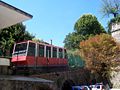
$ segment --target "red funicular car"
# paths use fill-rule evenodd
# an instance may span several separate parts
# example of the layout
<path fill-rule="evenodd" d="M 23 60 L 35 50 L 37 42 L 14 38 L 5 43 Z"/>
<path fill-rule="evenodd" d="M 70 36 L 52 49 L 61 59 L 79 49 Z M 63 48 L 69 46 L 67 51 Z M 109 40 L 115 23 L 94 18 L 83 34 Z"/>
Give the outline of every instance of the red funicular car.
<path fill-rule="evenodd" d="M 50 44 L 40 43 L 32 41 L 23 41 L 25 42 L 20 42 L 15 44 L 14 47 L 13 53 L 12 56 L 12 62 L 14 66 L 15 66 L 17 70 L 21 70 L 25 69 L 30 70 L 36 70 L 43 71 L 50 70 L 48 71 L 59 70 L 66 69 L 68 65 L 67 64 L 67 56 L 66 49 L 64 48 L 58 47 Z"/>

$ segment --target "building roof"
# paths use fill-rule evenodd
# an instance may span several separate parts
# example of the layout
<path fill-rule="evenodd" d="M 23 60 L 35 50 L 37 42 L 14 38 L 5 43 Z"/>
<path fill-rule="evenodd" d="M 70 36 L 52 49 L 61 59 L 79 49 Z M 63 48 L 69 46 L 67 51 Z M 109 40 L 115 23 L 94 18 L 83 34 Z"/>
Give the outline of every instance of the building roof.
<path fill-rule="evenodd" d="M 24 21 L 32 18 L 32 15 L 29 14 L 17 8 L 2 1 L 0 1 L 0 29 L 1 29 L 11 26 L 15 24 L 20 23 Z"/>

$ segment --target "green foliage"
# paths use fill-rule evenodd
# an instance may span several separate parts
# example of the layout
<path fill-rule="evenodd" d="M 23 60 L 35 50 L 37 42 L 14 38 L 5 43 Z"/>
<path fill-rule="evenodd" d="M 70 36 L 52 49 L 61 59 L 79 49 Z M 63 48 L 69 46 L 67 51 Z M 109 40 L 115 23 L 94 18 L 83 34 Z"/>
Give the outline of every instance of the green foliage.
<path fill-rule="evenodd" d="M 102 4 L 101 11 L 103 15 L 103 16 L 107 16 L 112 15 L 115 17 L 117 17 L 119 15 L 120 11 L 120 0 L 102 0 Z"/>
<path fill-rule="evenodd" d="M 78 55 L 68 54 L 68 61 L 69 65 L 71 68 L 75 68 L 84 67 L 85 63 L 83 59 L 82 61 L 82 58 Z"/>
<path fill-rule="evenodd" d="M 86 14 L 84 15 L 78 19 L 74 26 L 74 32 L 70 33 L 67 35 L 66 36 L 65 41 L 64 39 L 65 46 L 66 48 L 71 50 L 72 49 L 76 49 L 77 48 L 78 50 L 79 46 L 79 43 L 83 40 L 87 40 L 88 38 L 97 34 L 104 33 L 106 33 L 104 29 L 98 21 L 96 17 L 90 14 Z"/>
<path fill-rule="evenodd" d="M 33 38 L 32 41 L 45 44 L 49 44 L 49 43 L 39 39 L 35 38 Z"/>
<path fill-rule="evenodd" d="M 6 28 L 2 30 L 0 30 L 0 47 L 1 49 L 0 50 L 2 54 L 2 56 L 7 56 L 5 55 L 10 56 L 8 55 L 12 53 L 13 45 L 16 41 L 17 42 L 25 40 L 33 40 L 31 39 L 35 37 L 28 32 L 26 31 L 25 30 L 26 27 L 21 23 L 18 24 L 14 25 L 10 27 Z"/>
<path fill-rule="evenodd" d="M 79 34 L 84 36 L 88 35 L 88 36 L 92 34 L 92 35 L 101 34 L 99 33 L 103 33 L 106 31 L 104 29 L 98 21 L 96 17 L 90 14 L 86 14 L 82 16 L 82 18 L 81 16 L 79 20 L 77 20 L 76 24 L 75 22 L 74 30 Z"/>
<path fill-rule="evenodd" d="M 84 67 L 85 63 L 83 59 L 81 58 L 79 54 L 79 50 L 68 50 L 67 52 L 68 58 L 68 62 L 69 66 L 71 69 L 75 69 L 79 68 Z"/>
<path fill-rule="evenodd" d="M 82 41 L 80 44 L 81 49 L 80 50 L 80 56 L 83 57 L 86 63 L 86 67 L 92 71 L 92 72 L 97 73 L 101 76 L 104 77 L 110 77 L 110 74 L 113 68 L 116 67 L 117 63 L 115 60 L 117 60 L 119 58 L 120 54 L 120 48 L 111 36 L 107 34 L 100 34 L 102 35 L 97 35 L 94 37 L 92 37 L 85 41 Z"/>
<path fill-rule="evenodd" d="M 67 35 L 66 36 L 65 41 L 64 39 L 65 47 L 68 49 L 74 49 L 79 48 L 79 45 L 80 41 L 85 40 L 85 36 L 77 34 L 78 33 L 72 32 L 74 33 L 70 33 Z"/>
<path fill-rule="evenodd" d="M 111 27 L 113 23 L 117 23 L 120 22 L 120 0 L 102 0 L 102 4 L 101 11 L 103 15 L 104 16 L 102 17 L 107 16 L 113 15 L 113 17 L 108 23 L 108 34 L 111 34 Z"/>
<path fill-rule="evenodd" d="M 42 42 L 44 41 L 36 38 L 33 38 L 32 41 L 37 42 Z"/>
<path fill-rule="evenodd" d="M 116 23 L 120 22 L 120 16 L 119 16 L 117 17 L 116 17 L 110 20 L 109 24 Z"/>

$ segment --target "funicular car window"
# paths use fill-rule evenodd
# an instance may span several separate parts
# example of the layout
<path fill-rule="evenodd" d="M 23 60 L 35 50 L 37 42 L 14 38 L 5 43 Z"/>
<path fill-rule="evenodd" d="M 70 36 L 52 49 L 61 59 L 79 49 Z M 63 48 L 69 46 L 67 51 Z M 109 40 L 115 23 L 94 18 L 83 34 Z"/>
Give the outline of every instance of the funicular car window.
<path fill-rule="evenodd" d="M 44 57 L 44 45 L 39 45 L 39 55 L 40 57 Z"/>
<path fill-rule="evenodd" d="M 27 47 L 27 43 L 19 43 L 15 45 L 15 49 L 12 55 L 14 56 L 18 55 L 17 56 L 19 55 L 20 57 L 20 55 L 25 56 L 26 54 L 27 49 L 26 51 Z"/>
<path fill-rule="evenodd" d="M 46 46 L 46 57 L 50 58 L 51 56 L 51 47 L 50 46 Z"/>
<path fill-rule="evenodd" d="M 19 43 L 21 44 L 16 44 L 15 48 L 15 52 L 18 51 L 26 50 L 27 46 L 27 43 Z"/>
<path fill-rule="evenodd" d="M 53 47 L 53 57 L 55 57 L 56 59 L 57 55 L 57 48 Z"/>
<path fill-rule="evenodd" d="M 63 51 L 60 47 L 59 50 L 59 58 L 63 58 Z"/>
<path fill-rule="evenodd" d="M 35 56 L 35 43 L 29 42 L 28 53 L 29 56 Z"/>

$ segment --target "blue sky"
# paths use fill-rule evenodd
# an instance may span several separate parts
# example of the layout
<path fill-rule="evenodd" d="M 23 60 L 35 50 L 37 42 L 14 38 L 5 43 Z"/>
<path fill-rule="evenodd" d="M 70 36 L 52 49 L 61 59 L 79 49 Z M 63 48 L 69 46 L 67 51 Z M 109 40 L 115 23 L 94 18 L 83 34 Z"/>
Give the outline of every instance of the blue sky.
<path fill-rule="evenodd" d="M 64 45 L 63 41 L 68 33 L 73 32 L 74 28 L 74 25 L 77 20 L 84 14 L 89 13 L 95 15 L 98 19 L 98 20 L 104 27 L 105 28 L 108 21 L 108 18 L 102 18 L 102 16 L 100 12 L 101 2 L 101 0 L 1 0 L 16 7 L 26 12 L 31 14 L 33 17 L 32 19 L 24 22 L 24 23 L 26 26 L 26 30 L 30 32 L 32 34 L 36 36 L 36 38 L 37 38 L 41 39 L 50 43 L 51 38 L 52 40 L 54 45 L 61 46 L 63 47 Z"/>

